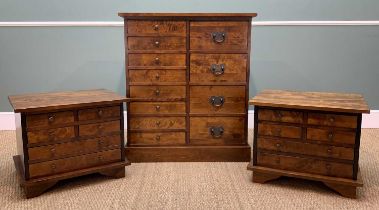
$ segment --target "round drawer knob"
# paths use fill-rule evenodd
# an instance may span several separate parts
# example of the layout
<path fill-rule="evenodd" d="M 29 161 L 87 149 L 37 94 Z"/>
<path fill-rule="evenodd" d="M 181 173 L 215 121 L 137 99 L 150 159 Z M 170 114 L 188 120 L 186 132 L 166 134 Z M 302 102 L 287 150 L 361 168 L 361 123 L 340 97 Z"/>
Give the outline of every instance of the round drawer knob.
<path fill-rule="evenodd" d="M 156 64 L 159 64 L 160 62 L 160 60 L 157 56 L 154 60 Z"/>
<path fill-rule="evenodd" d="M 158 96 L 160 95 L 160 90 L 158 89 L 155 90 L 155 95 Z"/>
<path fill-rule="evenodd" d="M 48 119 L 49 122 L 53 122 L 54 120 L 54 116 L 49 116 Z"/>
<path fill-rule="evenodd" d="M 157 45 L 157 48 L 160 44 L 160 42 L 159 41 L 155 41 L 154 43 L 156 47 Z"/>
<path fill-rule="evenodd" d="M 157 31 L 159 30 L 159 25 L 157 24 L 155 25 L 154 26 L 154 30 Z"/>
<path fill-rule="evenodd" d="M 101 116 L 103 115 L 103 111 L 101 110 L 98 111 L 98 116 L 102 117 Z"/>
<path fill-rule="evenodd" d="M 158 105 L 155 107 L 156 111 L 160 111 L 160 106 Z"/>

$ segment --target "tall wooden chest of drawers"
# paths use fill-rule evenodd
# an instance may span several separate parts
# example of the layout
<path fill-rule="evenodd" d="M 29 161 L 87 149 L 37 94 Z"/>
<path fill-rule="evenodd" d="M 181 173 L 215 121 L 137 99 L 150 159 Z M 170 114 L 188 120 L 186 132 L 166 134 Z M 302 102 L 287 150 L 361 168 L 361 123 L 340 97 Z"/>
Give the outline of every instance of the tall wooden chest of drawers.
<path fill-rule="evenodd" d="M 27 198 L 38 196 L 46 190 L 54 185 L 60 180 L 92 173 L 97 173 L 118 178 L 125 177 L 125 166 L 131 164 L 125 157 L 124 145 L 123 102 L 127 99 L 107 90 L 88 90 L 90 91 L 60 92 L 9 96 L 9 100 L 13 107 L 16 114 L 17 155 L 13 157 L 15 162 L 16 169 L 21 179 L 21 186 L 24 187 Z"/>
<path fill-rule="evenodd" d="M 131 162 L 182 161 L 248 161 L 250 157 L 250 148 L 247 141 L 248 82 L 249 80 L 251 19 L 257 15 L 254 13 L 244 14 L 180 13 L 118 13 L 124 20 L 126 63 L 126 95 L 131 100 L 127 108 L 128 133 L 126 153 Z"/>
<path fill-rule="evenodd" d="M 265 90 L 257 95 L 250 103 L 255 106 L 254 148 L 253 161 L 249 164 L 248 169 L 253 170 L 253 181 L 261 183 L 284 176 L 302 178 L 319 181 L 346 197 L 356 197 L 356 187 L 363 186 L 359 174 L 359 151 L 362 113 L 369 113 L 369 108 L 363 97 L 358 94 L 324 93 L 318 92 L 300 92 L 273 90 Z"/>

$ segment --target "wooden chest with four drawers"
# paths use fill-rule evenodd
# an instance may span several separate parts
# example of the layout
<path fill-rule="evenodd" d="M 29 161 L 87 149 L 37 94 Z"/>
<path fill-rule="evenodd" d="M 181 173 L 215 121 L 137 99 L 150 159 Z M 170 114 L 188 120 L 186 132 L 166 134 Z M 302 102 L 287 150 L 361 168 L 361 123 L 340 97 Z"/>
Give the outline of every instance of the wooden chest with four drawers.
<path fill-rule="evenodd" d="M 124 145 L 123 103 L 126 99 L 112 92 L 104 90 L 89 90 L 91 91 L 60 92 L 9 96 L 9 100 L 13 107 L 16 114 L 17 155 L 14 157 L 15 165 L 28 198 L 38 196 L 60 180 L 92 173 L 97 173 L 118 178 L 125 176 L 125 166 L 131 163 L 125 158 Z"/>
<path fill-rule="evenodd" d="M 133 162 L 182 161 L 250 161 L 250 147 L 247 142 L 248 80 L 249 82 L 251 20 L 257 14 L 231 13 L 222 14 L 202 13 L 118 13 L 124 20 L 126 63 L 126 95 L 131 100 L 127 108 L 127 116 L 128 125 L 126 154 L 128 158 Z"/>
<path fill-rule="evenodd" d="M 357 94 L 346 94 L 311 92 L 299 92 L 275 90 L 265 90 L 252 99 L 251 105 L 255 105 L 253 161 L 249 164 L 248 169 L 253 170 L 253 181 L 261 183 L 284 176 L 289 176 L 321 181 L 331 188 L 347 197 L 356 197 L 356 187 L 363 185 L 359 175 L 359 151 L 362 113 L 369 113 L 369 109 L 363 97 Z"/>

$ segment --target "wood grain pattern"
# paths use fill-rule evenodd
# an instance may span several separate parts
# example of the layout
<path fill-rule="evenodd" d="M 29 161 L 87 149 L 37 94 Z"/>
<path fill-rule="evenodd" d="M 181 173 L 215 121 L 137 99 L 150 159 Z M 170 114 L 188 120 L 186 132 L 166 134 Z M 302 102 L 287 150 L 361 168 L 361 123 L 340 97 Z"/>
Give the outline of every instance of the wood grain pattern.
<path fill-rule="evenodd" d="M 357 126 L 357 116 L 345 115 L 330 114 L 314 113 L 309 113 L 307 123 L 313 125 L 332 126 L 339 127 L 352 128 L 356 128 Z"/>
<path fill-rule="evenodd" d="M 185 137 L 186 132 L 158 132 L 150 133 L 138 132 L 134 132 L 130 134 L 130 138 L 128 141 L 130 146 L 131 145 L 142 145 L 146 146 L 153 145 L 184 145 L 186 144 Z"/>
<path fill-rule="evenodd" d="M 100 107 L 87 109 L 79 110 L 78 113 L 78 117 L 79 121 L 93 120 L 97 120 L 113 118 L 119 118 L 120 116 L 120 106 L 112 106 L 110 107 Z"/>
<path fill-rule="evenodd" d="M 130 108 L 130 112 L 134 114 L 184 114 L 186 113 L 185 104 L 184 102 L 133 102 L 129 104 Z"/>
<path fill-rule="evenodd" d="M 179 17 L 194 18 L 199 17 L 203 17 L 210 18 L 215 17 L 220 18 L 224 18 L 231 17 L 229 18 L 244 17 L 249 18 L 256 17 L 258 13 L 123 13 L 121 12 L 117 14 L 121 17 L 128 18 L 126 19 L 131 19 L 134 17 L 145 17 L 150 19 L 154 18 L 163 17 L 172 17 L 170 18 Z"/>
<path fill-rule="evenodd" d="M 261 123 L 258 127 L 258 136 L 265 136 L 282 137 L 289 138 L 300 139 L 301 137 L 302 131 L 301 127 L 295 126 L 279 125 L 273 124 Z"/>
<path fill-rule="evenodd" d="M 243 132 L 245 124 L 245 120 L 244 117 L 190 117 L 190 144 L 195 145 L 229 145 L 246 144 L 245 140 L 245 136 Z M 211 127 L 221 127 L 224 129 L 223 134 L 219 137 L 212 136 L 210 131 Z"/>
<path fill-rule="evenodd" d="M 127 31 L 129 36 L 185 36 L 186 34 L 186 28 L 185 26 L 186 22 L 184 21 L 161 21 L 157 20 L 137 21 L 131 20 L 127 22 Z"/>
<path fill-rule="evenodd" d="M 190 23 L 190 49 L 193 50 L 247 50 L 247 31 L 249 22 L 233 21 L 221 21 L 217 22 L 213 21 L 194 21 Z M 223 42 L 219 43 L 214 41 L 211 34 L 212 32 L 216 32 L 225 33 L 225 38 Z"/>
<path fill-rule="evenodd" d="M 190 113 L 212 114 L 233 113 L 246 113 L 245 100 L 245 86 L 226 86 L 228 87 L 220 86 L 190 86 Z M 217 107 L 212 105 L 209 100 L 211 96 L 220 96 L 224 97 L 224 105 Z"/>
<path fill-rule="evenodd" d="M 250 105 L 265 106 L 271 107 L 290 108 L 299 109 L 314 110 L 329 111 L 351 113 L 370 113 L 370 111 L 366 101 L 365 100 L 362 95 L 358 94 L 338 93 L 314 92 L 298 92 L 294 91 L 274 90 L 265 90 L 261 92 L 250 101 Z"/>
<path fill-rule="evenodd" d="M 182 83 L 186 83 L 186 71 L 184 70 L 129 70 L 129 81 L 132 85 L 136 84 L 153 85 L 161 85 L 167 83 L 173 84 L 178 83 L 178 84 Z"/>
<path fill-rule="evenodd" d="M 309 128 L 307 128 L 307 139 L 309 140 L 322 141 L 338 143 L 349 144 L 355 144 L 356 133 L 354 132 L 337 130 L 329 129 Z"/>
<path fill-rule="evenodd" d="M 26 117 L 27 127 L 29 128 L 44 127 L 60 125 L 72 124 L 74 121 L 74 113 L 71 111 L 68 111 L 64 112 L 59 112 L 44 114 L 39 114 L 27 115 Z"/>
<path fill-rule="evenodd" d="M 185 117 L 135 117 L 131 119 L 130 118 L 130 123 L 129 127 L 131 130 L 135 129 L 139 130 L 140 129 L 144 129 L 148 130 L 155 129 L 185 129 Z"/>
<path fill-rule="evenodd" d="M 280 122 L 297 123 L 303 123 L 303 113 L 298 111 L 286 111 L 282 110 L 264 109 L 260 109 L 258 113 L 258 116 L 259 120 L 276 122 Z"/>
<path fill-rule="evenodd" d="M 186 50 L 186 41 L 185 37 L 128 37 L 128 49 L 131 50 L 141 50 L 145 51 L 154 50 L 164 50 L 169 51 L 182 50 Z"/>
<path fill-rule="evenodd" d="M 129 63 L 129 68 L 142 67 L 167 67 L 171 66 L 178 67 L 182 67 L 182 68 L 186 66 L 186 54 L 170 54 L 144 53 L 142 54 L 128 54 Z"/>
<path fill-rule="evenodd" d="M 63 140 L 67 140 L 75 138 L 75 131 L 73 126 L 69 126 L 69 127 L 56 128 L 52 129 L 41 130 L 33 131 L 29 131 L 27 132 L 28 144 L 43 143 L 54 143 L 57 141 Z"/>
<path fill-rule="evenodd" d="M 246 82 L 247 56 L 247 54 L 191 54 L 190 59 L 190 82 L 213 82 L 221 84 L 225 82 Z M 224 65 L 224 72 L 220 75 L 215 75 L 211 70 L 211 64 L 216 64 L 217 66 Z"/>
<path fill-rule="evenodd" d="M 83 137 L 90 136 L 105 135 L 116 132 L 120 132 L 120 123 L 117 119 L 117 121 L 113 121 L 98 123 L 82 125 L 79 126 L 79 136 Z"/>
<path fill-rule="evenodd" d="M 153 85 L 155 86 L 131 86 L 130 89 L 130 97 L 133 98 L 144 98 L 157 99 L 178 98 L 185 98 L 186 96 L 186 86 L 159 86 Z"/>

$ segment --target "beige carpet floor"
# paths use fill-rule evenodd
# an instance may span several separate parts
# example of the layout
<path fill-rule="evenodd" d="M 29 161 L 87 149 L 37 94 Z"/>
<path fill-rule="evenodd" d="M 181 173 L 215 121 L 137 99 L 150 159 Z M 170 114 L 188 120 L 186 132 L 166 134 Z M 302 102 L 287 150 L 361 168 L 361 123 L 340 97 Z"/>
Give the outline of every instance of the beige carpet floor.
<path fill-rule="evenodd" d="M 246 170 L 247 163 L 222 162 L 212 163 L 147 163 L 133 164 L 127 167 L 125 179 L 111 179 L 96 175 L 90 175 L 61 182 L 43 195 L 30 199 L 25 199 L 23 191 L 18 184 L 12 158 L 16 154 L 15 131 L 0 131 L 0 209 L 7 209 L 157 209 L 379 209 L 379 129 L 363 129 L 362 136 L 360 158 L 360 167 L 365 187 L 358 189 L 358 200 L 350 199 L 342 197 L 330 190 L 321 183 L 289 178 L 284 178 L 265 184 L 256 184 L 251 182 L 251 172 Z"/>

